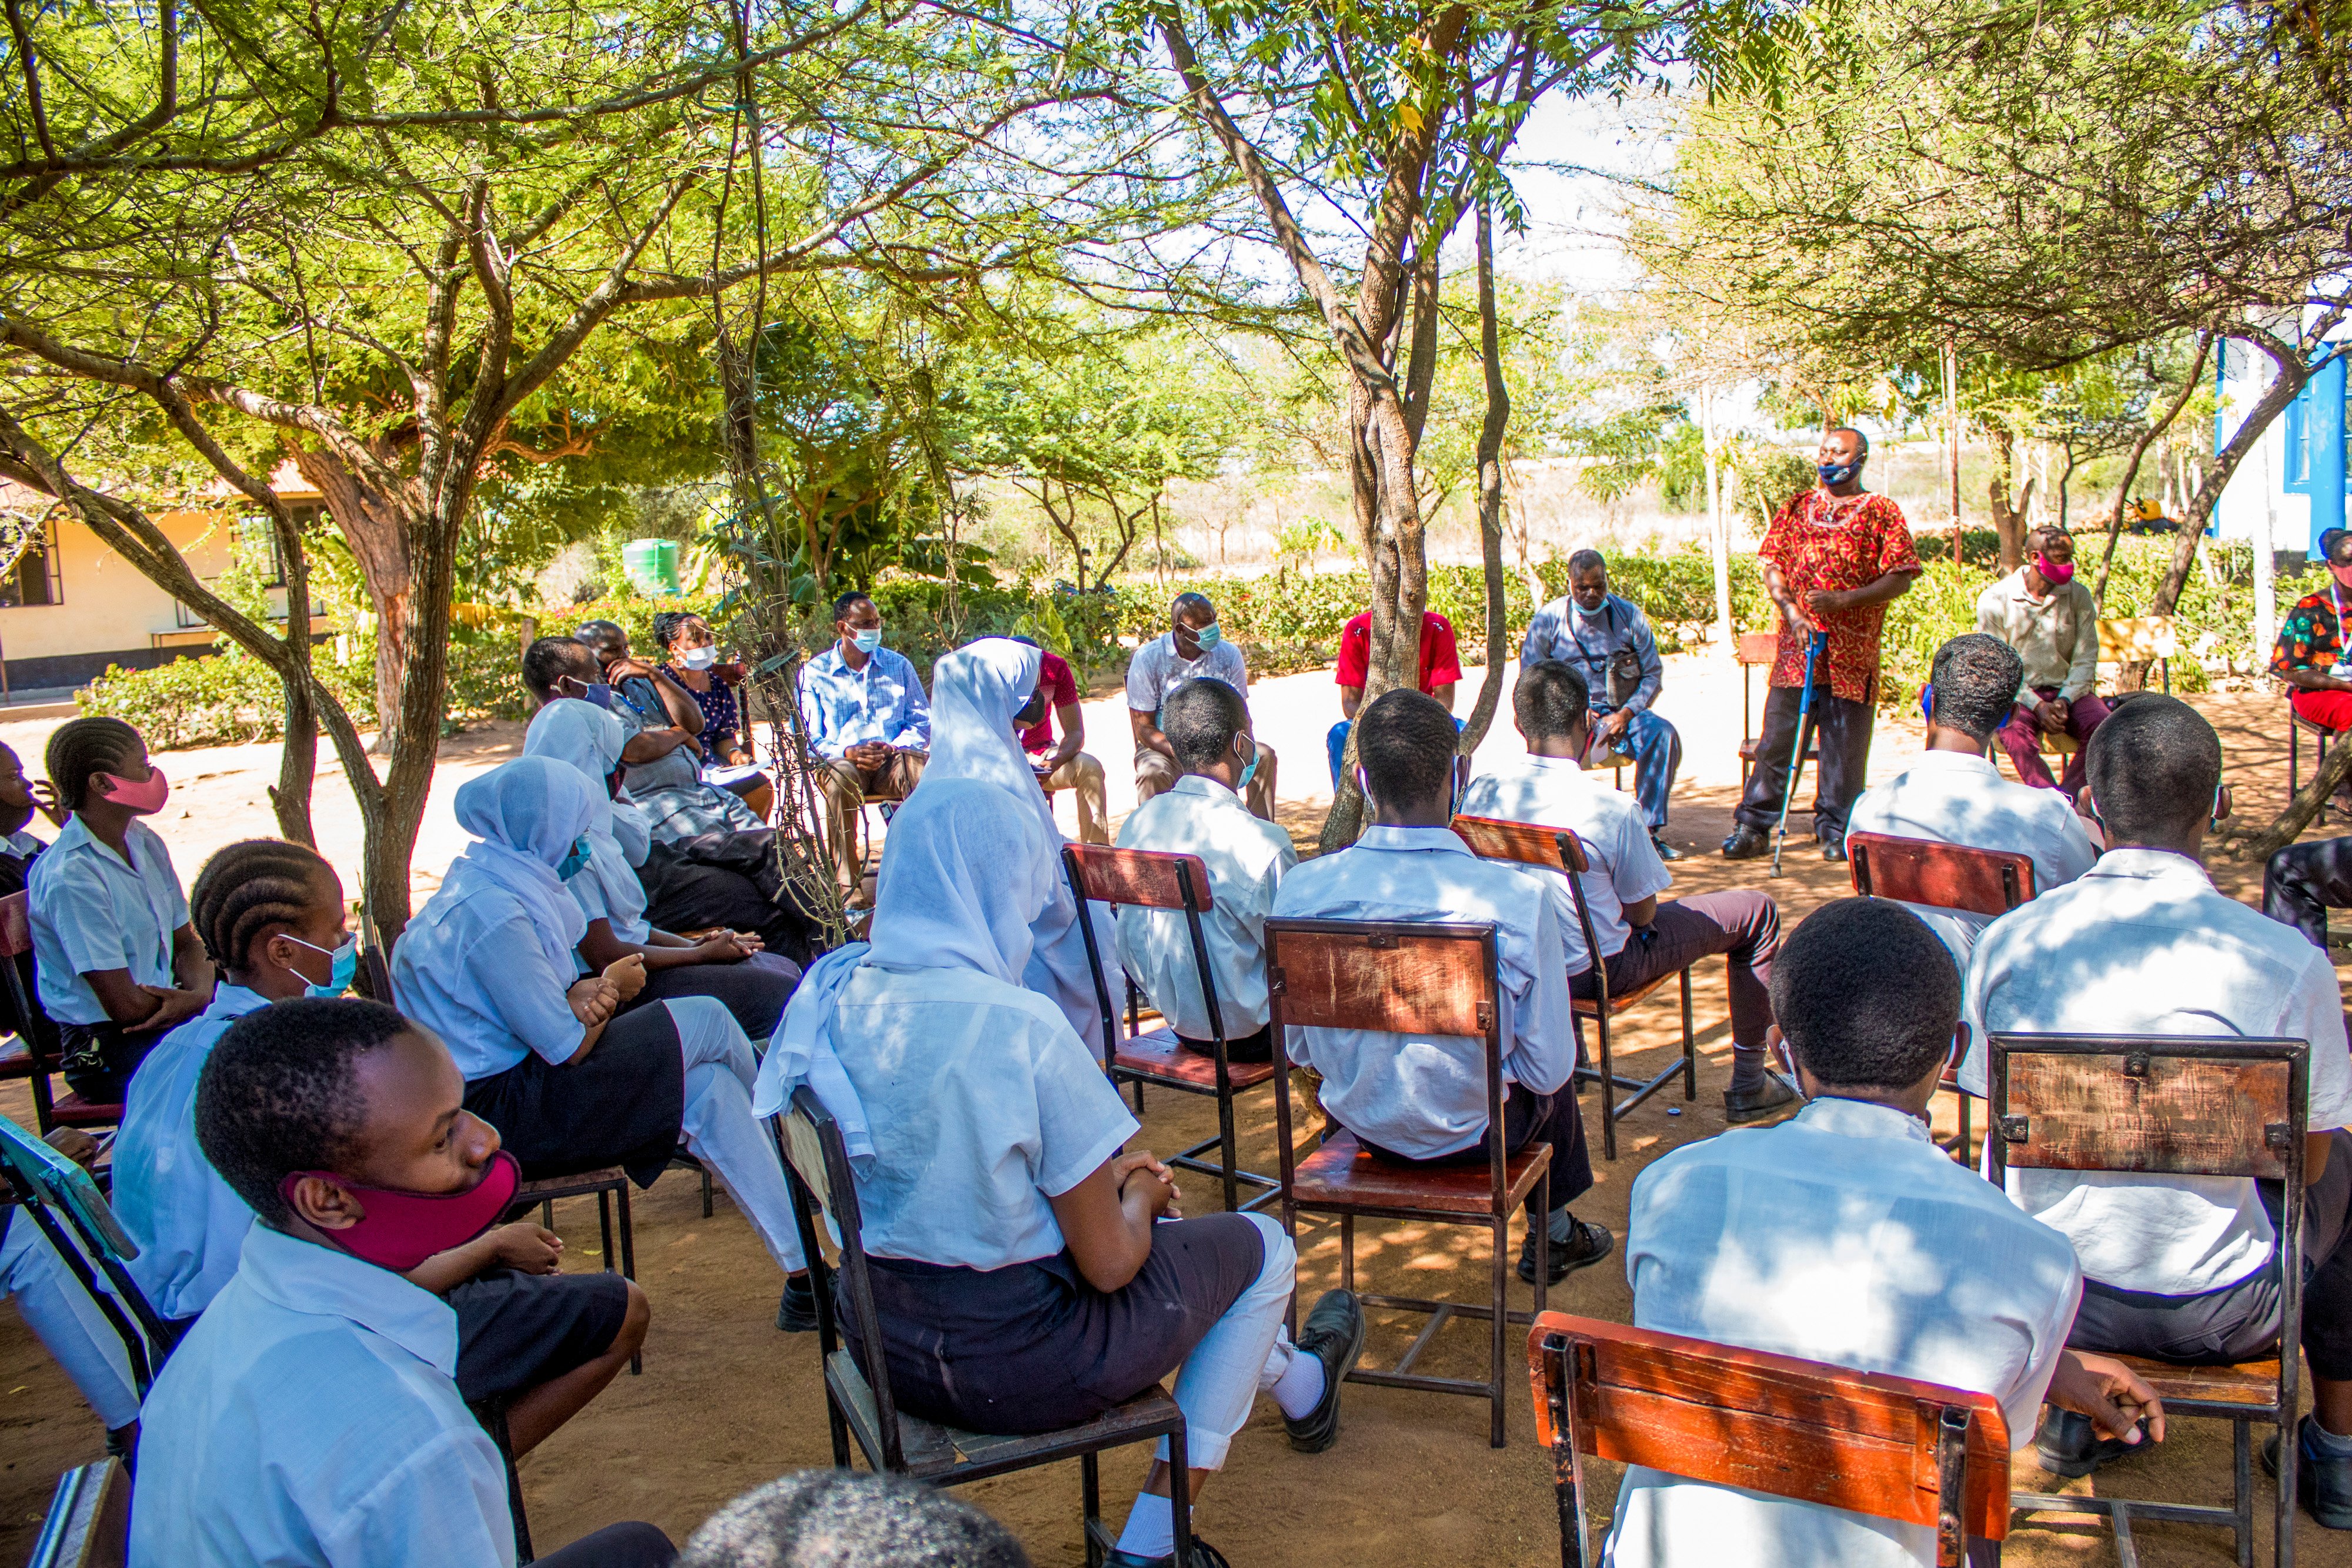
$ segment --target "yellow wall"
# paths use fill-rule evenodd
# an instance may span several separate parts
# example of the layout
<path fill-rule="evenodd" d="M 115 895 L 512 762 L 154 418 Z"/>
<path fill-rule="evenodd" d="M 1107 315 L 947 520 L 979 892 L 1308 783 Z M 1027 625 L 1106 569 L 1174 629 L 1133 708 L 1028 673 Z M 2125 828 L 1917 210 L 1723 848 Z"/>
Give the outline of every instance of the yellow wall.
<path fill-rule="evenodd" d="M 173 598 L 110 550 L 80 522 L 59 518 L 53 525 L 61 561 L 62 603 L 0 608 L 0 650 L 9 661 L 150 649 L 153 633 L 173 632 L 177 626 Z M 232 565 L 234 529 L 230 513 L 172 512 L 156 517 L 157 523 L 201 578 L 214 578 Z"/>

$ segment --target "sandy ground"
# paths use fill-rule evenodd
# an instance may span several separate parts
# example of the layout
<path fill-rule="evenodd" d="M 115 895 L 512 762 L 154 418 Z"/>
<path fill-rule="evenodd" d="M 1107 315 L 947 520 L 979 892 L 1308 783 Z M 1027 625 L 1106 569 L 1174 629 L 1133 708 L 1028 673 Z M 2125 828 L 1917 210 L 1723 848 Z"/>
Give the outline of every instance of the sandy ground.
<path fill-rule="evenodd" d="M 656 1309 L 642 1378 L 623 1376 L 597 1404 L 521 1463 L 527 1497 L 542 1551 L 616 1519 L 647 1518 L 681 1539 L 724 1500 L 785 1470 L 831 1462 L 814 1337 L 784 1337 L 772 1326 L 779 1279 L 725 1197 L 706 1222 L 693 1181 L 674 1174 L 635 1203 L 637 1270 Z M 1339 1447 L 1316 1458 L 1291 1452 L 1267 1402 L 1198 1510 L 1199 1529 L 1239 1565 L 1551 1563 L 1559 1550 L 1547 1456 L 1536 1448 L 1523 1365 L 1515 1348 L 1509 1448 L 1490 1450 L 1482 1402 L 1406 1391 L 1351 1386 Z M 12 1313 L 0 1319 L 0 1561 L 27 1550 L 58 1472 L 101 1452 L 100 1426 Z M 1671 659 L 1663 711 L 1681 727 L 1687 753 L 1670 838 L 1709 852 L 1727 831 L 1736 792 L 1741 678 L 1728 661 L 1696 653 Z M 1707 965 L 1696 983 L 1702 1082 L 1696 1102 L 1656 1098 L 1621 1124 L 1621 1160 L 1605 1165 L 1578 1212 L 1622 1234 L 1629 1186 L 1645 1164 L 1681 1144 L 1718 1132 L 1729 1056 L 1722 967 Z M 161 825 L 187 877 L 217 845 L 271 828 L 262 787 L 275 762 L 268 747 L 173 755 L 174 800 Z M 1282 750 L 1282 818 L 1309 843 L 1329 793 L 1320 737 L 1336 714 L 1327 674 L 1263 682 L 1251 695 L 1262 737 Z M 1372 1290 L 1483 1299 L 1486 1247 L 1477 1231 L 1370 1223 L 1359 1228 L 1359 1276 Z M 983 1482 L 969 1494 L 1015 1529 L 1041 1566 L 1082 1563 L 1075 1464 Z M 2120 1494 L 2223 1501 L 2229 1476 L 2228 1433 L 2211 1422 L 2180 1421 L 2164 1452 L 2112 1468 L 2095 1483 Z M 2249 695 L 2200 700 L 2222 730 L 2242 810 L 2266 816 L 2284 800 L 2284 716 L 2274 697 Z M 1847 889 L 1846 867 L 1792 853 L 1785 878 L 1769 883 L 1760 864 L 1727 865 L 1709 852 L 1675 868 L 1683 890 L 1769 884 L 1791 920 Z M 492 726 L 449 741 L 417 860 L 421 893 L 461 842 L 446 804 L 455 785 L 516 749 L 515 726 Z M 2008 1561 L 2033 1567 L 2116 1562 L 2113 1540 L 2086 1518 L 2056 1516 L 2020 1525 Z M 2151 1566 L 2229 1563 L 2228 1537 L 2214 1529 L 2140 1525 L 2139 1559 Z M 1619 1038 L 1632 1071 L 1653 1071 L 1679 1042 L 1670 995 L 1629 1016 Z M 1159 1093 L 1146 1103 L 1146 1141 L 1163 1151 L 1214 1131 L 1211 1103 Z M 1631 1298 L 1615 1259 L 1553 1292 L 1555 1308 L 1623 1322 Z M 1132 806 L 1125 748 L 1099 743 L 1126 731 L 1116 695 L 1087 704 L 1089 728 L 1110 768 L 1115 814 Z M 1430 1370 L 1476 1377 L 1484 1373 L 1484 1334 L 1475 1323 L 1447 1329 L 1424 1362 Z M 320 838 L 341 864 L 355 861 L 357 829 L 330 775 L 320 781 Z M 1303 1227 L 1301 1289 L 1308 1297 L 1338 1281 L 1337 1228 Z M 574 1267 L 601 1267 L 593 1205 L 579 1200 L 557 1211 Z M 1244 1163 L 1272 1169 L 1272 1108 L 1262 1096 L 1242 1104 Z M 1105 1510 L 1115 1522 L 1145 1469 L 1139 1448 L 1105 1458 Z M 1919 747 L 1916 723 L 1881 720 L 1871 774 L 1887 776 Z M 2295 1544 L 2306 1563 L 2352 1563 L 2352 1545 L 2304 1520 Z M 1395 1314 L 1376 1316 L 1367 1364 L 1391 1364 L 1412 1331 Z M 2260 870 L 2222 861 L 2215 872 L 2224 890 L 2252 899 Z M 34 760 L 47 724 L 0 724 L 0 735 Z M 1614 1470 L 1591 1466 L 1596 1527 L 1613 1496 Z M 1517 751 L 1506 714 L 1480 752 L 1484 759 Z M 26 1096 L 10 1084 L 0 1110 L 29 1122 Z M 1186 1184 L 1195 1212 L 1217 1202 L 1207 1180 Z M 2017 1483 L 2047 1487 L 2028 1453 Z"/>

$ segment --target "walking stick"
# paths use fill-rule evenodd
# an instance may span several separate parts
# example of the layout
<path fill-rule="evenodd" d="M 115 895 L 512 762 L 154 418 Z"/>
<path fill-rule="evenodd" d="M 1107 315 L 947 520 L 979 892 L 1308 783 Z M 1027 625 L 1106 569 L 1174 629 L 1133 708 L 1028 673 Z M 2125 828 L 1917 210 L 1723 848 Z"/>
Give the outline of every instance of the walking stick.
<path fill-rule="evenodd" d="M 1772 865 L 1769 874 L 1774 877 L 1782 876 L 1781 855 L 1785 841 L 1786 823 L 1798 783 L 1810 731 L 1810 714 L 1817 655 L 1825 648 L 1826 632 L 1815 631 L 1808 639 L 1795 740 L 1784 786 L 1783 801 L 1776 828 Z"/>

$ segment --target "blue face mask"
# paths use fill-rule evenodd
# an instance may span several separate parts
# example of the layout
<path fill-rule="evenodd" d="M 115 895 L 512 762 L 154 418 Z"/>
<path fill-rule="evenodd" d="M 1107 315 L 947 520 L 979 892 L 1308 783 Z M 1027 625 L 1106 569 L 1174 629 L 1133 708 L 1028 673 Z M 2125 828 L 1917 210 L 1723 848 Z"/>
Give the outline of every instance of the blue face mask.
<path fill-rule="evenodd" d="M 287 933 L 287 939 L 313 952 L 326 954 L 331 959 L 330 977 L 327 984 L 306 983 L 305 996 L 314 998 L 333 998 L 342 996 L 349 988 L 356 971 L 356 936 L 347 936 L 339 946 L 331 950 L 321 948 Z"/>
<path fill-rule="evenodd" d="M 1236 780 L 1236 790 L 1247 789 L 1254 778 L 1258 766 L 1259 757 L 1253 743 L 1253 751 L 1249 761 L 1243 768 Z"/>
<path fill-rule="evenodd" d="M 580 698 L 608 711 L 613 707 L 614 693 L 610 684 L 603 682 L 588 683 L 580 681 L 575 677 L 565 677 L 565 683 L 580 686 Z"/>
<path fill-rule="evenodd" d="M 878 628 L 855 630 L 850 640 L 860 652 L 870 654 L 882 647 L 883 634 Z"/>
<path fill-rule="evenodd" d="M 1864 459 L 1857 458 L 1854 462 L 1844 464 L 1817 463 L 1817 472 L 1822 482 L 1828 486 L 1845 483 L 1859 475 L 1864 465 Z"/>
<path fill-rule="evenodd" d="M 569 851 L 555 869 L 559 878 L 569 880 L 587 867 L 591 861 L 592 848 L 588 834 L 583 833 L 573 842 Z"/>
<path fill-rule="evenodd" d="M 1198 630 L 1194 634 L 1201 653 L 1207 653 L 1222 644 L 1223 639 L 1221 629 L 1217 622 L 1213 622 L 1208 625 Z"/>

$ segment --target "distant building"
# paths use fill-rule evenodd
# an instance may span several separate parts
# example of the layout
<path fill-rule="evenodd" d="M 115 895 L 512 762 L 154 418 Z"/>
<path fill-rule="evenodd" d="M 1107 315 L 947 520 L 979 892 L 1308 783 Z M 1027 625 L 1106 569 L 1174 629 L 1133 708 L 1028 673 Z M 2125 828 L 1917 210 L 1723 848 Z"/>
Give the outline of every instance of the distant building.
<path fill-rule="evenodd" d="M 2251 540 L 2266 523 L 2274 551 L 2300 550 L 2316 560 L 2319 534 L 2347 523 L 2347 366 L 2340 357 L 2317 372 L 2238 466 L 2215 511 L 2216 536 L 2225 540 Z M 2245 344 L 2229 341 L 2216 371 L 2214 389 L 2220 407 L 2212 437 L 2217 450 L 2275 377 L 2269 357 Z"/>

